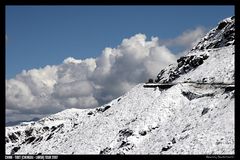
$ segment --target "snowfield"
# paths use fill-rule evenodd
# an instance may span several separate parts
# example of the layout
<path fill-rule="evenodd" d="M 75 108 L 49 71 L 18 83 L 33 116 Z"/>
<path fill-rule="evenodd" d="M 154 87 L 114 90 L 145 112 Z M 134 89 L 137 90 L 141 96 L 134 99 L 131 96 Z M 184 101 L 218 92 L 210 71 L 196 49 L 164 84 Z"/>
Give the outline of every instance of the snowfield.
<path fill-rule="evenodd" d="M 149 88 L 145 88 L 143 83 L 137 85 L 125 94 L 102 106 L 95 109 L 68 109 L 35 122 L 29 122 L 14 126 L 6 127 L 5 137 L 6 145 L 6 154 L 235 154 L 235 137 L 234 133 L 235 129 L 234 118 L 235 96 L 234 77 L 235 49 L 233 39 L 223 35 L 234 27 L 235 22 L 235 18 L 228 18 L 219 23 L 218 27 L 214 28 L 202 39 L 198 45 L 185 56 L 179 59 L 177 65 L 171 65 L 158 74 L 156 81 L 160 83 L 165 83 L 172 82 L 174 85 L 167 88 L 155 87 Z M 233 85 L 222 85 L 200 84 L 205 82 L 210 83 L 224 83 Z M 190 81 L 194 83 L 180 83 Z M 213 44 L 218 42 L 218 46 Z"/>

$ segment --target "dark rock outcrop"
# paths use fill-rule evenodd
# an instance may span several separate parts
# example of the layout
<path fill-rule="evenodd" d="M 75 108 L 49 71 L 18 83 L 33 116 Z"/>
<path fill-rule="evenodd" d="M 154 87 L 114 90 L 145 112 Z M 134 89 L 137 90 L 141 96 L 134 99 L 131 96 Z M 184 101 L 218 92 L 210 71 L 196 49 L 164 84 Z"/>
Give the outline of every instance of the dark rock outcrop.
<path fill-rule="evenodd" d="M 10 154 L 12 155 L 16 153 L 21 147 L 14 147 L 11 152 Z"/>
<path fill-rule="evenodd" d="M 110 152 L 111 150 L 111 148 L 107 147 L 105 148 L 102 150 L 101 150 L 99 154 L 106 154 Z"/>
<path fill-rule="evenodd" d="M 181 76 L 179 75 L 185 74 L 192 70 L 193 70 L 202 64 L 203 64 L 204 60 L 205 60 L 209 57 L 208 56 L 207 54 L 200 54 L 202 55 L 197 55 L 183 56 L 181 57 L 177 60 L 178 64 L 176 66 L 169 69 L 168 73 L 166 73 L 166 70 L 161 70 L 161 71 L 158 75 L 156 80 L 155 81 L 155 82 L 168 83 L 173 81 L 179 77 Z M 164 74 L 167 74 L 168 76 L 169 77 L 164 77 Z"/>
<path fill-rule="evenodd" d="M 32 136 L 31 135 L 33 131 L 33 129 L 31 128 L 27 130 L 25 130 L 25 133 L 26 137 Z"/>
<path fill-rule="evenodd" d="M 16 143 L 18 139 L 18 137 L 13 133 L 8 136 L 12 143 Z"/>
<path fill-rule="evenodd" d="M 208 112 L 209 110 L 209 108 L 204 108 L 201 114 L 201 116 L 202 116 Z"/>

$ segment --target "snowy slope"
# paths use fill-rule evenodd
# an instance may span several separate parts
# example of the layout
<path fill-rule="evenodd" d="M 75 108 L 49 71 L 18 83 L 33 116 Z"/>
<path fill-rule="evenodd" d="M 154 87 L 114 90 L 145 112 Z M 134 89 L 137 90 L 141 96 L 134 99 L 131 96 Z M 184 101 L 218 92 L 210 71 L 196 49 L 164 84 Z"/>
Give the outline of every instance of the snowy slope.
<path fill-rule="evenodd" d="M 19 125 L 10 127 L 6 127 L 6 153 L 9 154 L 234 154 L 235 150 L 234 143 L 234 114 L 235 88 L 231 85 L 215 85 L 207 84 L 203 85 L 193 82 L 213 82 L 234 84 L 234 60 L 235 52 L 233 39 L 227 37 L 223 38 L 226 32 L 232 29 L 235 22 L 234 18 L 228 18 L 219 23 L 218 27 L 210 31 L 200 42 L 197 46 L 205 46 L 200 49 L 196 47 L 187 54 L 179 59 L 177 66 L 171 65 L 162 71 L 157 77 L 156 81 L 161 83 L 174 82 L 175 85 L 164 89 L 156 87 L 154 88 L 145 88 L 143 84 L 139 84 L 124 95 L 96 109 L 68 109 L 35 122 L 29 122 Z M 218 45 L 207 46 L 216 43 L 222 44 Z M 224 21 L 228 24 L 219 25 Z M 193 83 L 180 83 L 188 81 Z"/>
<path fill-rule="evenodd" d="M 182 80 L 186 81 L 201 82 L 203 81 L 208 82 L 219 82 L 232 83 L 234 80 L 234 59 L 235 53 L 234 49 L 235 39 L 235 17 L 230 17 L 232 18 L 227 18 L 220 22 L 219 22 L 218 26 L 214 28 L 206 34 L 192 50 L 184 56 L 180 57 L 177 61 L 177 65 L 170 65 L 159 73 L 157 77 L 156 82 L 165 83 L 172 82 L 176 80 L 182 82 Z M 212 59 L 208 60 L 205 64 L 206 59 Z"/>

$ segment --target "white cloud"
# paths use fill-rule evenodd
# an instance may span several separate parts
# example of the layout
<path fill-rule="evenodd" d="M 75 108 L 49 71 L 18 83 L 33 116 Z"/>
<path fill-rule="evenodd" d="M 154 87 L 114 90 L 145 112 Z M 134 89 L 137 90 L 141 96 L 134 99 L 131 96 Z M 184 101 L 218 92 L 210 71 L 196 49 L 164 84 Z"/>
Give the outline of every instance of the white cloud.
<path fill-rule="evenodd" d="M 153 37 L 147 42 L 145 34 L 136 34 L 136 35 L 122 41 L 120 45 L 115 48 L 105 48 L 100 56 L 96 58 L 78 59 L 71 57 L 65 59 L 62 64 L 53 66 L 47 66 L 43 68 L 24 71 L 16 76 L 14 79 L 6 80 L 6 99 L 7 119 L 11 121 L 22 119 L 27 115 L 38 116 L 49 114 L 68 108 L 92 108 L 105 103 L 123 94 L 139 82 L 144 82 L 150 77 L 154 78 L 162 68 L 176 61 L 176 56 L 164 45 L 160 45 L 158 37 Z M 189 31 L 184 33 L 171 42 L 176 44 L 181 41 L 182 45 L 187 42 L 191 43 L 195 40 L 189 34 L 196 38 L 200 35 L 202 29 L 191 32 Z"/>
<path fill-rule="evenodd" d="M 182 46 L 186 48 L 187 49 L 192 48 L 196 43 L 197 42 L 206 34 L 206 29 L 203 27 L 196 27 L 195 29 L 191 29 L 184 32 L 179 36 L 173 39 L 167 40 L 161 40 L 161 44 L 168 46 Z"/>
<path fill-rule="evenodd" d="M 150 52 L 149 58 L 145 61 L 144 60 L 144 64 L 148 72 L 150 77 L 155 77 L 157 72 L 158 74 L 160 70 L 163 67 L 175 62 L 176 58 L 165 46 L 159 46 L 161 47 L 156 47 L 151 49 Z"/>
<path fill-rule="evenodd" d="M 63 63 L 68 64 L 79 64 L 83 61 L 81 60 L 77 60 L 72 57 L 69 57 L 63 61 Z"/>
<path fill-rule="evenodd" d="M 78 97 L 87 96 L 91 94 L 93 92 L 93 88 L 91 84 L 88 81 L 76 80 L 75 81 L 67 83 L 59 83 L 55 85 L 53 93 L 57 98 L 61 98 Z"/>
<path fill-rule="evenodd" d="M 28 85 L 23 82 L 13 79 L 7 81 L 6 91 L 7 89 L 6 96 L 6 100 L 7 108 L 13 109 L 17 109 L 23 107 L 27 108 L 31 106 L 34 100 L 34 96 L 32 94 L 30 89 Z"/>

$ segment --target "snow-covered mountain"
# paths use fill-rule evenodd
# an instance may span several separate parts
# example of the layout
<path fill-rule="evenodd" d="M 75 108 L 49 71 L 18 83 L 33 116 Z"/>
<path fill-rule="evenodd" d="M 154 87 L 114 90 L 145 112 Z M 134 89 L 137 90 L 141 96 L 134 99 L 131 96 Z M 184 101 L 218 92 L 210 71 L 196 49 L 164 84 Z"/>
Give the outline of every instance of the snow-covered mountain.
<path fill-rule="evenodd" d="M 204 37 L 200 41 L 191 51 L 184 56 L 178 59 L 176 65 L 170 65 L 159 73 L 155 81 L 162 84 L 167 83 L 172 83 L 167 87 L 160 87 L 146 88 L 144 83 L 139 84 L 124 95 L 102 106 L 95 109 L 68 109 L 58 113 L 41 119 L 35 122 L 33 121 L 10 127 L 6 127 L 5 137 L 6 145 L 6 154 L 235 154 L 234 120 L 235 92 L 234 82 L 235 30 L 234 26 L 236 18 L 232 17 L 223 20 Z"/>

